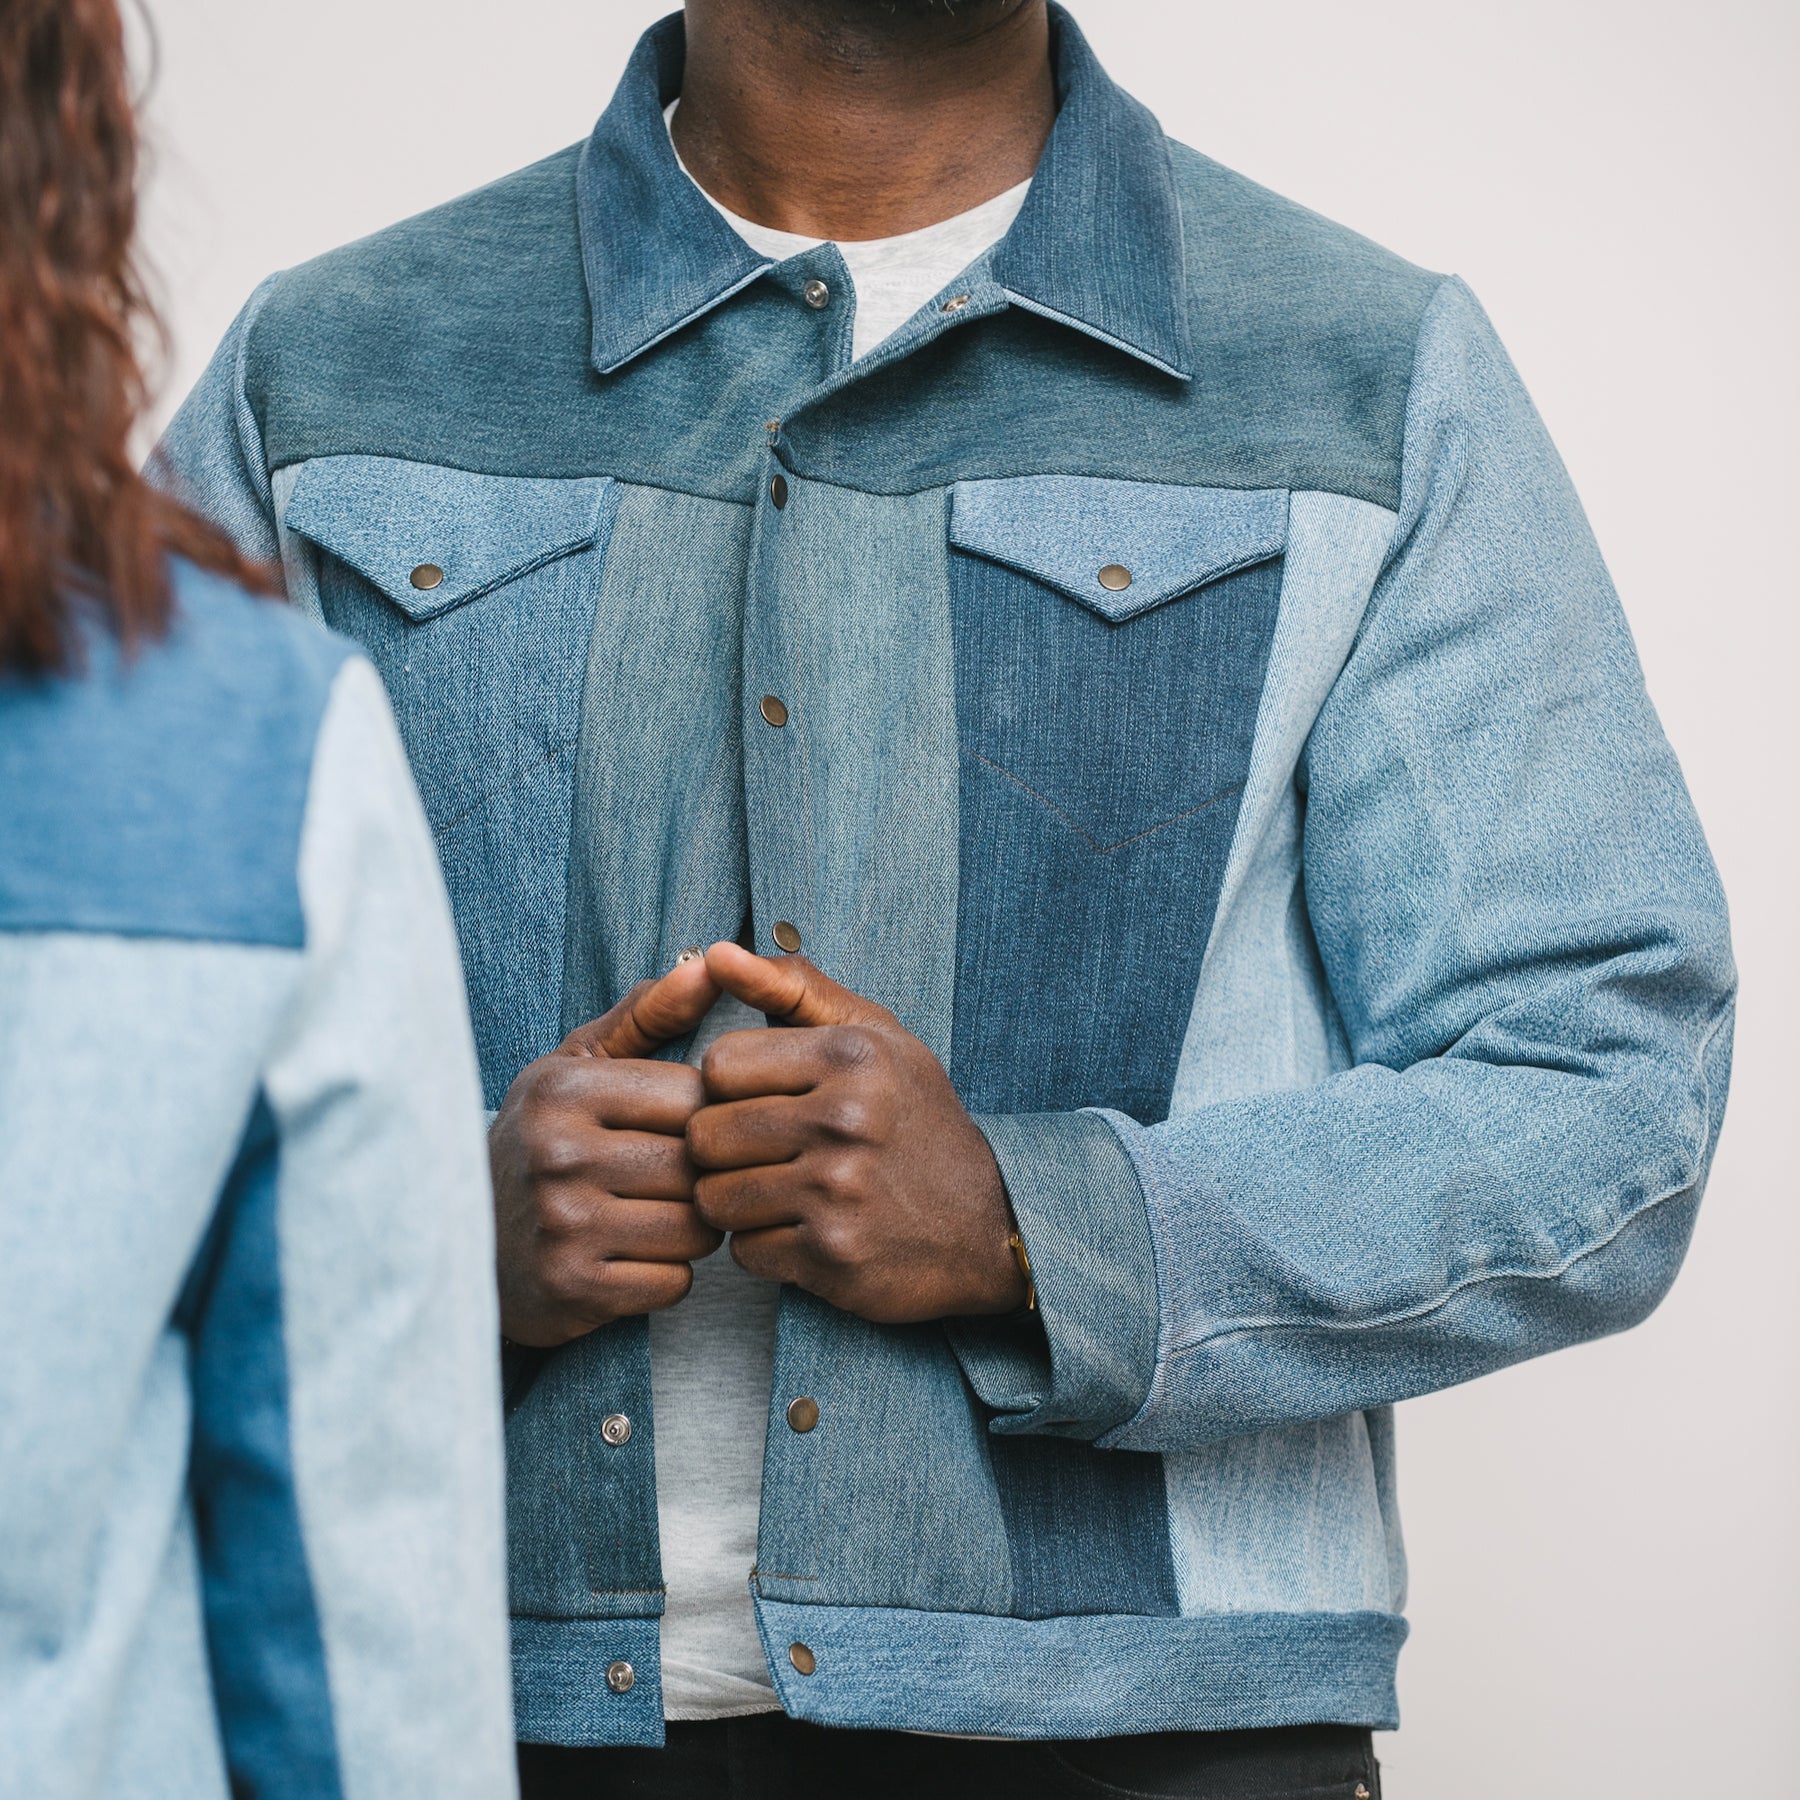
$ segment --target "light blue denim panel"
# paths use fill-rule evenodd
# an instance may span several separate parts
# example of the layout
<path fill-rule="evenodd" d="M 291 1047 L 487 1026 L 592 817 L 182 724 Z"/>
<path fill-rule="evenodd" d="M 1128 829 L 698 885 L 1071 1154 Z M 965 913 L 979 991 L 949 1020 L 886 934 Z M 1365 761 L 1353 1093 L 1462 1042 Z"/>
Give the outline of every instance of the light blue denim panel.
<path fill-rule="evenodd" d="M 969 1614 L 761 1602 L 756 1613 L 772 1677 L 787 1714 L 817 1724 L 1029 1739 L 1080 1738 L 1169 1730 L 1233 1730 L 1331 1722 L 1391 1729 L 1398 1722 L 1393 1672 L 1408 1626 L 1390 1613 L 1256 1613 L 1190 1618 L 1097 1614 L 1041 1620 L 1002 1619 Z M 802 1677 L 787 1652 L 797 1642 L 814 1652 L 815 1673 Z"/>
<path fill-rule="evenodd" d="M 950 534 L 953 545 L 1031 575 L 1065 593 L 1109 621 L 1119 623 L 1234 572 L 1281 555 L 1288 535 L 1287 493 L 1280 490 L 1230 490 L 1064 476 L 964 482 L 956 487 Z M 1127 585 L 1111 588 L 1101 578 L 1102 569 L 1124 571 Z"/>
<path fill-rule="evenodd" d="M 341 672 L 319 741 L 299 867 L 309 941 L 304 1030 L 284 1032 L 264 1064 L 264 1093 L 280 1134 L 282 1323 L 292 1382 L 289 1430 L 293 1482 L 324 1645 L 346 1794 L 385 1793 L 426 1782 L 436 1796 L 501 1793 L 510 1778 L 504 1534 L 492 1200 L 477 1068 L 449 905 L 398 733 L 375 671 L 359 657 Z M 423 1743 L 394 1725 L 413 1717 L 456 1721 Z"/>
<path fill-rule="evenodd" d="M 1651 710 L 1623 617 L 1566 475 L 1511 367 L 1465 289 L 1447 284 L 1420 340 L 1400 523 L 1353 650 L 1319 714 L 1299 768 L 1306 799 L 1303 871 L 1311 928 L 1356 1066 L 1313 1087 L 1218 1101 L 1147 1132 L 1118 1123 L 1151 1197 L 1171 1324 L 1149 1402 L 1119 1441 L 1176 1448 L 1283 1421 L 1372 1407 L 1637 1322 L 1667 1290 L 1683 1255 L 1723 1110 L 1735 983 L 1722 894 L 1679 772 Z"/>
<path fill-rule="evenodd" d="M 1394 514 L 1373 505 L 1331 494 L 1292 495 L 1279 611 L 1239 823 L 1176 1077 L 1174 1116 L 1238 1094 L 1305 1087 L 1346 1066 L 1348 1053 L 1311 936 L 1300 878 L 1303 799 L 1294 779 L 1311 727 L 1351 647 L 1394 531 Z M 1325 1422 L 1306 1422 L 1163 1458 L 1182 1612 L 1385 1608 L 1399 1604 L 1381 1492 L 1371 1433 L 1360 1413 Z"/>
<path fill-rule="evenodd" d="M 766 488 L 759 509 L 744 627 L 743 728 L 757 948 L 773 951 L 772 924 L 786 918 L 801 929 L 806 952 L 832 976 L 892 1010 L 942 1058 L 949 1052 L 957 899 L 956 746 L 942 492 L 885 499 L 789 477 L 786 507 L 775 508 Z M 939 1328 L 871 1326 L 788 1289 L 782 1299 L 758 1552 L 761 1591 L 848 1604 L 884 1603 L 1006 1610 L 1011 1588 L 1007 1540 L 992 1484 L 985 1433 L 969 1408 L 961 1372 Z M 787 1399 L 805 1393 L 820 1401 L 821 1425 L 796 1435 L 781 1416 Z M 933 1470 L 967 1469 L 956 1508 L 945 1510 Z M 764 694 L 786 705 L 786 724 L 771 727 L 758 708 Z"/>
<path fill-rule="evenodd" d="M 1279 609 L 1237 827 L 1175 1077 L 1170 1113 L 1179 1114 L 1237 1095 L 1305 1086 L 1345 1067 L 1350 1057 L 1308 927 L 1301 878 L 1304 796 L 1295 778 L 1313 723 L 1348 655 L 1394 532 L 1395 515 L 1383 508 L 1337 495 L 1302 493 L 1291 497 Z"/>
<path fill-rule="evenodd" d="M 798 1289 L 783 1288 L 764 1463 L 754 1591 L 762 1597 L 824 1607 L 890 1607 L 1007 1614 L 1019 1604 L 1019 1585 L 1005 1520 L 996 1496 L 989 1439 L 939 1325 L 881 1326 L 837 1310 Z M 821 1420 L 810 1432 L 796 1433 L 783 1416 L 790 1400 L 805 1395 L 817 1400 Z"/>
<path fill-rule="evenodd" d="M 488 1106 L 497 1106 L 521 1067 L 559 1041 L 570 822 L 586 660 L 616 489 L 607 480 L 547 481 L 486 475 L 386 458 L 348 456 L 310 462 L 295 480 L 283 524 L 330 554 L 319 568 L 320 597 L 326 620 L 358 640 L 379 669 L 391 695 L 441 855 L 461 938 Z"/>
<path fill-rule="evenodd" d="M 258 1061 L 291 1004 L 304 967 L 296 950 L 92 933 L 0 931 L 0 1355 L 0 1738 L 7 1744 L 4 1779 L 21 1795 L 93 1790 L 105 1743 L 131 1719 L 156 1721 L 155 1742 L 181 1746 L 183 1760 L 217 1769 L 219 1727 L 207 1657 L 196 1632 L 199 1576 L 187 1503 L 192 1421 L 189 1348 L 172 1316 L 256 1096 Z M 143 1646 L 157 1637 L 172 1651 L 169 1661 L 152 1660 Z M 84 1220 L 78 1255 L 71 1256 L 70 1218 Z"/>
<path fill-rule="evenodd" d="M 1164 1457 L 1175 1568 L 1183 1615 L 1398 1611 L 1370 1435 L 1362 1412 L 1227 1439 L 1195 1451 Z"/>
<path fill-rule="evenodd" d="M 230 1800 L 230 1786 L 218 1733 L 215 1708 L 186 1704 L 179 1696 L 209 1693 L 212 1677 L 200 1592 L 199 1560 L 190 1505 L 175 1528 L 148 1604 L 148 1615 L 134 1645 L 132 1664 L 119 1687 L 117 1711 L 107 1750 L 108 1770 L 98 1791 L 121 1800 L 156 1800 L 156 1789 L 192 1800 Z M 145 1386 L 185 1405 L 187 1346 L 171 1333 L 158 1348 L 157 1362 L 173 1366 L 155 1369 Z M 34 1772 L 25 1792 L 50 1792 L 48 1780 Z M 82 1761 L 91 1767 L 92 1743 L 83 1729 Z M 2 1724 L 0 1735 L 16 1741 Z M 185 1428 L 178 1439 L 185 1453 Z"/>
<path fill-rule="evenodd" d="M 892 498 L 786 477 L 786 508 L 761 495 L 744 625 L 743 734 L 758 949 L 773 951 L 773 922 L 785 918 L 800 928 L 806 953 L 831 976 L 890 1009 L 943 1059 L 949 1058 L 957 928 L 957 737 L 949 596 L 945 570 L 946 496 L 940 491 Z M 772 728 L 758 710 L 764 694 L 778 697 L 787 708 L 787 724 Z M 772 452 L 768 479 L 783 472 Z"/>
<path fill-rule="evenodd" d="M 563 1020 L 566 1030 L 602 1013 L 637 981 L 667 969 L 684 947 L 737 938 L 748 902 L 740 712 L 743 594 L 751 528 L 750 507 L 652 488 L 622 487 L 588 654 L 581 749 L 576 772 Z"/>

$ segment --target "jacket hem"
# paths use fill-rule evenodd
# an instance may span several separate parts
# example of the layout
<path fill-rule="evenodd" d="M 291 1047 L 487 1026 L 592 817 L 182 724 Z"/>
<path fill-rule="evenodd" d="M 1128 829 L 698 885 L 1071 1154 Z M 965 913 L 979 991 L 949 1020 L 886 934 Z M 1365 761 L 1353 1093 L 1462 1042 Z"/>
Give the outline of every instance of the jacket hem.
<path fill-rule="evenodd" d="M 1250 1613 L 1181 1617 L 1086 1615 L 1032 1621 L 976 1614 L 837 1607 L 757 1600 L 756 1613 L 772 1677 L 787 1714 L 824 1725 L 1032 1739 L 1086 1738 L 1165 1730 L 1228 1730 L 1331 1723 L 1390 1729 L 1399 1723 L 1394 1674 L 1407 1622 L 1387 1613 Z M 799 1644 L 809 1651 L 814 1673 L 801 1675 L 789 1650 Z"/>
<path fill-rule="evenodd" d="M 665 1741 L 660 1673 L 659 1622 L 656 1618 L 578 1619 L 514 1617 L 511 1623 L 515 1732 L 521 1743 L 582 1747 L 637 1745 L 659 1747 Z M 621 1662 L 631 1667 L 631 1686 L 621 1694 L 608 1685 L 608 1671 Z"/>

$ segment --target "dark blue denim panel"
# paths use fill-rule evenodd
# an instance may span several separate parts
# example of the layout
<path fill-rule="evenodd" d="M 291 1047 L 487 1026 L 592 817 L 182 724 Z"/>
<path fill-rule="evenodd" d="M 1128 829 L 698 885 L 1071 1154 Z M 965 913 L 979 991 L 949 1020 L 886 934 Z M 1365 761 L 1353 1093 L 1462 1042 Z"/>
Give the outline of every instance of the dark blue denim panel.
<path fill-rule="evenodd" d="M 0 677 L 0 930 L 82 930 L 299 948 L 306 935 L 296 869 L 318 727 L 348 648 L 286 610 L 249 597 L 225 582 L 181 564 L 176 566 L 177 619 L 168 637 L 127 657 L 97 620 L 82 631 L 83 669 L 53 680 Z"/>
<path fill-rule="evenodd" d="M 1086 1444 L 1040 1434 L 994 1437 L 990 1445 L 1011 1552 L 1013 1572 L 1012 1616 L 1046 1618 L 1080 1614 L 1139 1614 L 1175 1616 L 1180 1612 L 1161 1455 L 1128 1451 L 1101 1452 Z"/>
<path fill-rule="evenodd" d="M 289 1370 L 285 1340 L 279 1228 L 280 1148 L 277 1124 L 266 1098 L 259 1093 L 205 1244 L 189 1277 L 176 1319 L 191 1341 L 194 1418 L 190 1483 L 199 1548 L 208 1643 L 220 1728 L 234 1792 L 276 1800 L 334 1800 L 344 1792 L 323 1636 L 299 1510 L 291 1443 Z"/>
<path fill-rule="evenodd" d="M 543 1618 L 629 1618 L 661 1615 L 663 1602 L 654 1476 L 654 1426 L 647 1324 L 642 1318 L 623 1319 L 551 1352 L 509 1353 L 509 1385 L 506 1442 L 510 1604 L 515 1615 Z M 622 1413 L 633 1424 L 629 1441 L 615 1447 L 601 1436 L 604 1419 Z"/>
<path fill-rule="evenodd" d="M 1195 984 L 1230 847 L 1279 600 L 1281 563 L 1269 560 L 1117 624 L 1035 578 L 961 550 L 951 553 L 961 767 L 959 933 L 952 1071 L 965 1102 L 981 1113 L 1061 1112 L 1104 1104 L 1149 1121 L 1165 1116 Z M 1015 1570 L 1014 1611 L 1026 1617 L 1076 1612 L 1178 1613 L 1161 1461 L 1042 1436 L 1005 1436 L 990 1444 Z M 1113 559 L 1130 536 L 1128 516 L 1100 554 Z M 1078 1540 L 1065 1527 L 1070 1518 L 1087 1522 Z"/>
<path fill-rule="evenodd" d="M 441 559 L 448 577 L 459 559 L 449 524 L 421 537 L 418 516 L 438 500 L 437 488 L 488 481 L 518 503 L 509 548 L 471 542 L 467 555 L 526 570 L 433 617 L 412 617 L 414 592 L 405 578 L 387 577 L 390 593 L 334 554 L 321 557 L 320 598 L 327 621 L 362 644 L 385 681 L 437 843 L 459 932 L 486 1102 L 497 1108 L 519 1069 L 560 1040 L 570 821 L 586 664 L 611 519 L 612 484 L 511 483 L 421 467 L 413 472 L 416 505 L 394 513 L 392 528 L 420 546 L 400 558 Z M 368 508 L 338 494 L 296 526 L 330 551 L 340 543 L 367 566 Z M 585 492 L 587 527 L 582 542 L 569 549 L 568 503 Z M 553 559 L 532 567 L 534 545 Z"/>
<path fill-rule="evenodd" d="M 1118 625 L 1018 571 L 957 551 L 952 560 L 961 777 L 959 938 L 953 1068 L 964 1102 L 979 1113 L 1055 1112 L 1105 1105 L 1149 1123 L 1163 1118 L 1234 829 L 1279 600 L 1281 563 L 1265 562 Z"/>

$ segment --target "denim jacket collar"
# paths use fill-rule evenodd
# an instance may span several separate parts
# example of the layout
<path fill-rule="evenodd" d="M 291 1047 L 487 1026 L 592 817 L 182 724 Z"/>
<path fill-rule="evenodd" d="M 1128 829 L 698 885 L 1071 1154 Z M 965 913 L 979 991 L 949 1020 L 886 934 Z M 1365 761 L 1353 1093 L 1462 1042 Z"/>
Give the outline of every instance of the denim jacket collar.
<path fill-rule="evenodd" d="M 1182 301 L 1182 226 L 1166 142 L 1154 117 L 1109 80 L 1069 15 L 1052 5 L 1059 113 L 1019 218 L 992 256 L 991 275 L 1010 302 L 1104 341 L 1182 380 L 1191 373 L 1187 320 Z M 610 373 L 745 287 L 772 266 L 737 235 L 679 168 L 661 112 L 679 92 L 684 63 L 685 27 L 679 13 L 656 23 L 640 40 L 612 100 L 583 151 L 578 180 L 579 229 L 593 320 L 592 361 L 602 373 Z"/>

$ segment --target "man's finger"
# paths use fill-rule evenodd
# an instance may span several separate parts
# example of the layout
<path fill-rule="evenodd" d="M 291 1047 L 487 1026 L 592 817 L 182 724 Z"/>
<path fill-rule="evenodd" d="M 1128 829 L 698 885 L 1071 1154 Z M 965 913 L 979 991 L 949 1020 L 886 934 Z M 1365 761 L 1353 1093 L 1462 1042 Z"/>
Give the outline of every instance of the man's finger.
<path fill-rule="evenodd" d="M 826 1079 L 836 1065 L 833 1050 L 821 1030 L 802 1029 L 789 1031 L 754 1030 L 728 1033 L 710 1045 L 700 1071 L 706 1100 L 715 1104 L 767 1096 L 798 1096 L 808 1093 Z"/>
<path fill-rule="evenodd" d="M 802 1230 L 791 1225 L 734 1234 L 730 1240 L 730 1252 L 734 1260 L 748 1273 L 758 1278 L 805 1287 L 813 1272 L 813 1264 L 806 1251 Z"/>
<path fill-rule="evenodd" d="M 797 1224 L 803 1216 L 800 1193 L 788 1174 L 789 1164 L 712 1173 L 701 1176 L 696 1184 L 694 1204 L 702 1220 L 718 1231 L 756 1231 Z"/>
<path fill-rule="evenodd" d="M 641 982 L 602 1017 L 572 1031 L 559 1048 L 559 1054 L 593 1056 L 620 1059 L 648 1057 L 666 1043 L 696 1029 L 721 993 L 703 956 L 684 952 L 674 968 L 662 977 Z"/>
<path fill-rule="evenodd" d="M 719 942 L 706 951 L 706 964 L 713 984 L 766 1015 L 772 1023 L 797 1026 L 856 1024 L 893 1027 L 899 1022 L 891 1012 L 831 980 L 802 955 L 763 958 L 732 942 Z"/>
<path fill-rule="evenodd" d="M 652 1202 L 690 1202 L 695 1171 L 683 1138 L 659 1133 L 615 1129 L 604 1132 L 595 1161 L 595 1173 L 611 1193 L 624 1199 Z"/>
<path fill-rule="evenodd" d="M 688 1120 L 686 1144 L 695 1168 L 721 1170 L 787 1162 L 800 1154 L 817 1135 L 812 1115 L 801 1100 L 779 1093 L 771 1098 L 769 1087 L 755 1089 L 757 1097 L 703 1107 Z"/>
<path fill-rule="evenodd" d="M 603 1263 L 690 1263 L 711 1254 L 720 1245 L 720 1233 L 703 1220 L 689 1201 L 615 1200 L 604 1209 L 608 1253 Z"/>
<path fill-rule="evenodd" d="M 685 1298 L 693 1284 L 693 1270 L 688 1262 L 644 1262 L 614 1261 L 601 1266 L 591 1316 L 594 1324 L 603 1324 L 622 1316 L 638 1315 L 667 1309 Z"/>

